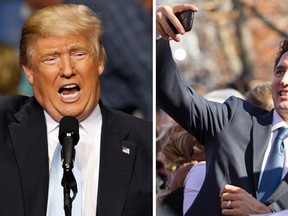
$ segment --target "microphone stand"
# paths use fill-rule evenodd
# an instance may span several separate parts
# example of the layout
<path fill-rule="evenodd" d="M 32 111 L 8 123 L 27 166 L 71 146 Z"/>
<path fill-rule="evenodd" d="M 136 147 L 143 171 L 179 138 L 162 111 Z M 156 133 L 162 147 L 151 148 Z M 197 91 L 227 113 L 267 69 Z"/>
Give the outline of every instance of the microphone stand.
<path fill-rule="evenodd" d="M 64 206 L 65 216 L 71 216 L 72 214 L 72 202 L 75 198 L 78 191 L 77 187 L 77 183 L 72 171 L 73 170 L 64 170 L 63 177 L 61 183 L 62 187 L 63 185 L 64 201 Z M 70 193 L 71 189 L 73 193 L 73 195 L 74 196 L 70 197 Z"/>
<path fill-rule="evenodd" d="M 75 178 L 73 172 L 72 173 L 73 164 L 63 164 L 63 177 L 61 183 L 62 187 L 63 185 L 64 201 L 64 206 L 65 216 L 71 216 L 72 214 L 72 202 L 75 198 L 78 191 L 77 187 L 77 183 Z M 75 151 L 73 148 L 73 160 L 74 162 L 75 155 Z M 73 192 L 73 196 L 71 198 L 70 194 L 70 190 L 71 191 Z"/>

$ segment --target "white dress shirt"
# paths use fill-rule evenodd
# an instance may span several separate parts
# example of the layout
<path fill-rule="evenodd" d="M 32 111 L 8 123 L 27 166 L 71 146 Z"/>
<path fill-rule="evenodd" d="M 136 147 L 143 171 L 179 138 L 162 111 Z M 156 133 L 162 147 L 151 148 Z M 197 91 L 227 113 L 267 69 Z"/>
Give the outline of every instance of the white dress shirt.
<path fill-rule="evenodd" d="M 206 163 L 207 162 L 203 161 L 201 162 L 200 162 L 191 167 L 190 171 L 187 174 L 183 184 L 184 188 L 183 210 L 183 215 L 184 215 L 193 203 L 199 192 L 203 184 L 205 178 L 206 172 Z"/>
<path fill-rule="evenodd" d="M 82 185 L 82 216 L 87 216 L 96 215 L 97 201 L 99 173 L 100 147 L 100 142 L 102 122 L 102 117 L 99 105 L 97 106 L 91 114 L 91 115 L 84 120 L 80 122 L 79 129 L 79 136 L 80 138 L 78 143 L 75 147 L 76 153 L 75 162 L 81 171 Z M 46 121 L 48 138 L 48 145 L 49 167 L 50 168 L 53 155 L 56 147 L 59 142 L 58 138 L 59 128 L 59 123 L 52 119 L 48 113 L 44 111 Z M 64 209 L 63 214 L 64 216 Z"/>
<path fill-rule="evenodd" d="M 274 110 L 273 112 L 273 116 L 272 129 L 270 138 L 263 160 L 261 168 L 261 172 L 258 184 L 258 188 L 259 187 L 262 177 L 263 172 L 265 168 L 267 161 L 271 148 L 272 145 L 278 133 L 278 129 L 281 127 L 287 127 L 287 125 L 285 121 L 280 117 L 278 113 Z M 288 168 L 288 139 L 285 139 L 284 141 L 285 151 L 285 155 L 283 167 L 282 178 L 287 174 Z"/>

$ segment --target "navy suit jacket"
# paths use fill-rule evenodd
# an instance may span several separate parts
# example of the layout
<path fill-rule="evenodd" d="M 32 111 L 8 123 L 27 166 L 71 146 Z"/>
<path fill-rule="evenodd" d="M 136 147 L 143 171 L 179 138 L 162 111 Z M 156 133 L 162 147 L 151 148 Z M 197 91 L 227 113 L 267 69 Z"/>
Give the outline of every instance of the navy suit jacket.
<path fill-rule="evenodd" d="M 273 117 L 273 111 L 269 112 L 253 105 L 241 99 L 235 97 L 231 97 L 222 104 L 208 101 L 198 94 L 186 84 L 179 71 L 172 57 L 169 42 L 162 40 L 158 40 L 156 47 L 156 86 L 157 104 L 181 125 L 198 139 L 199 142 L 204 145 L 206 157 L 206 176 L 202 187 L 195 201 L 188 211 L 186 215 L 195 216 L 211 216 L 222 215 L 221 210 L 219 194 L 220 189 L 226 184 L 231 184 L 242 188 L 255 197 L 258 185 L 261 166 L 266 148 L 271 134 L 271 129 Z M 265 204 L 277 211 L 288 208 L 288 175 L 286 175 L 283 180 L 273 194 L 266 200 Z"/>
<path fill-rule="evenodd" d="M 48 191 L 49 170 L 48 165 L 48 157 L 47 136 L 45 120 L 43 109 L 33 97 L 29 98 L 24 96 L 4 96 L 0 98 L 0 211 L 0 216 L 42 216 L 46 215 L 46 210 Z M 140 215 L 145 216 L 152 215 L 152 131 L 151 122 L 147 122 L 117 111 L 110 110 L 101 103 L 100 105 L 103 121 L 101 139 L 99 185 L 97 209 L 97 215 L 124 216 Z M 130 149 L 130 154 L 126 154 L 122 152 L 122 147 L 126 147 Z"/>

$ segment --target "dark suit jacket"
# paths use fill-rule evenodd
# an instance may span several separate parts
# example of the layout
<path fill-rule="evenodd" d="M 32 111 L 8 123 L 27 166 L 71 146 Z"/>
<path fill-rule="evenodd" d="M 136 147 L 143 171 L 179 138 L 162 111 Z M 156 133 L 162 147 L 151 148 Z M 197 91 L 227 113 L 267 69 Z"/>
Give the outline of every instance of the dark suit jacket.
<path fill-rule="evenodd" d="M 4 96 L 0 98 L 0 211 L 0 216 L 44 216 L 46 212 L 48 189 L 49 170 L 48 165 L 48 157 L 47 136 L 45 119 L 42 107 L 38 104 L 34 97 L 30 98 L 22 96 Z M 117 111 L 113 111 L 100 104 L 103 120 L 101 140 L 101 148 L 97 216 L 128 216 L 141 215 L 145 216 L 152 215 L 152 132 L 151 123 L 147 122 Z M 126 147 L 130 149 L 130 154 L 126 154 L 122 152 L 122 146 Z"/>
<path fill-rule="evenodd" d="M 226 184 L 230 184 L 238 186 L 242 188 L 256 197 L 257 188 L 262 161 L 271 133 L 271 126 L 273 118 L 273 112 L 266 111 L 236 97 L 231 97 L 223 104 L 208 101 L 198 94 L 186 84 L 177 67 L 171 55 L 171 51 L 168 42 L 163 40 L 158 40 L 156 47 L 157 56 L 156 63 L 156 84 L 157 104 L 181 125 L 197 138 L 199 142 L 205 146 L 205 150 L 207 163 L 206 177 L 202 187 L 195 201 L 188 211 L 186 215 L 209 216 L 221 215 L 221 210 L 219 194 L 219 190 Z M 288 208 L 288 176 L 286 175 L 284 179 L 276 190 L 267 200 L 265 204 L 277 211 Z"/>

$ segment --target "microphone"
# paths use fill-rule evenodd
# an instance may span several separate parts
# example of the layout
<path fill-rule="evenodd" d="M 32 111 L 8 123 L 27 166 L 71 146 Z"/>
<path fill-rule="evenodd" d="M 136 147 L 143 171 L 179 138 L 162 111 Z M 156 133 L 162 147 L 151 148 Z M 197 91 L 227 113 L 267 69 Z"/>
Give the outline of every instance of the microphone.
<path fill-rule="evenodd" d="M 79 140 L 79 124 L 78 120 L 74 117 L 70 116 L 65 116 L 60 120 L 59 133 L 59 139 L 60 143 L 62 146 L 61 156 L 63 161 L 62 168 L 63 166 L 64 171 L 72 171 L 73 165 L 74 167 L 75 154 L 75 150 L 74 148 L 77 144 Z"/>

